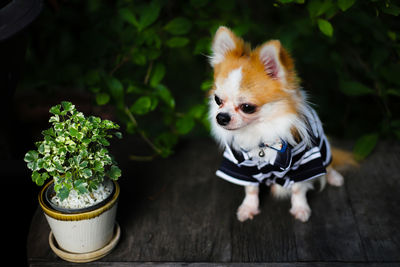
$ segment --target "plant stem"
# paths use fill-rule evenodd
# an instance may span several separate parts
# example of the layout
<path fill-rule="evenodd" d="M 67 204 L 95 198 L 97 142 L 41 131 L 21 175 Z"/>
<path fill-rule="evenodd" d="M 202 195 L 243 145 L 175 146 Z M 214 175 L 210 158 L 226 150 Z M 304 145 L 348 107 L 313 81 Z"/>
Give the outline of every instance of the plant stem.
<path fill-rule="evenodd" d="M 158 155 L 156 154 L 149 156 L 143 156 L 131 155 L 128 157 L 132 160 L 139 161 L 151 161 Z"/>
<path fill-rule="evenodd" d="M 146 85 L 148 84 L 151 72 L 152 71 L 153 61 L 150 61 L 150 63 L 148 67 L 146 75 L 144 80 L 144 84 Z"/>
<path fill-rule="evenodd" d="M 111 70 L 109 74 L 110 76 L 114 74 L 114 72 L 115 72 L 123 65 L 127 62 L 129 61 L 129 57 L 127 56 L 125 57 Z"/>
<path fill-rule="evenodd" d="M 152 141 L 146 136 L 145 132 L 139 129 L 138 131 L 140 135 L 143 139 L 157 154 L 161 154 L 162 152 L 159 148 L 154 145 Z M 134 117 L 132 113 L 130 111 L 128 107 L 125 107 L 125 111 L 131 121 L 135 127 L 138 127 L 138 125 L 137 121 Z"/>

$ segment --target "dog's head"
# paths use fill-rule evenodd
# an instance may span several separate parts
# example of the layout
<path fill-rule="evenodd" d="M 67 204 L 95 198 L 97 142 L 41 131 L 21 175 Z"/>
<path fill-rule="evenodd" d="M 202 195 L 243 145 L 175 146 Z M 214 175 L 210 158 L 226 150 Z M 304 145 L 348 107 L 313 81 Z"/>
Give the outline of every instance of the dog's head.
<path fill-rule="evenodd" d="M 278 40 L 271 40 L 252 50 L 250 46 L 226 27 L 220 27 L 216 33 L 212 45 L 212 54 L 209 59 L 214 71 L 214 83 L 210 93 L 210 116 L 213 127 L 219 127 L 225 130 L 234 131 L 253 125 L 276 119 L 281 116 L 288 116 L 297 112 L 297 103 L 301 97 L 298 90 L 297 77 L 295 73 L 293 61 L 287 52 Z"/>

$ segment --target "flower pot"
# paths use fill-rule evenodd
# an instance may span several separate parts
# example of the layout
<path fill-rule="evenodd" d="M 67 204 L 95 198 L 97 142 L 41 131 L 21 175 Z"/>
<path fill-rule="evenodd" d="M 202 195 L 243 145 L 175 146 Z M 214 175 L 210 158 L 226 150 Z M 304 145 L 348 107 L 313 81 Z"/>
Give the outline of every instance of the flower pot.
<path fill-rule="evenodd" d="M 44 212 L 46 218 L 50 226 L 53 235 L 60 249 L 66 252 L 80 254 L 93 252 L 101 249 L 108 245 L 114 234 L 114 228 L 116 224 L 115 220 L 117 208 L 117 203 L 120 191 L 118 183 L 114 181 L 114 191 L 109 198 L 105 199 L 101 206 L 95 205 L 92 209 L 79 212 L 66 213 L 55 209 L 50 205 L 46 199 L 46 193 L 54 181 L 50 181 L 43 188 L 39 194 L 39 203 Z"/>

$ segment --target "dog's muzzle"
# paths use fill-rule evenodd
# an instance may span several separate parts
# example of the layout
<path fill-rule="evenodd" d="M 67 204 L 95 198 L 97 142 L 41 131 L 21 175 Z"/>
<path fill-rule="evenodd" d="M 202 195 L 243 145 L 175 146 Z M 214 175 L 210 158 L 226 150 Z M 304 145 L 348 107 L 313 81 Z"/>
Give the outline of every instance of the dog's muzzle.
<path fill-rule="evenodd" d="M 216 119 L 219 125 L 224 126 L 228 125 L 231 120 L 231 118 L 229 114 L 227 113 L 219 113 L 216 117 Z"/>

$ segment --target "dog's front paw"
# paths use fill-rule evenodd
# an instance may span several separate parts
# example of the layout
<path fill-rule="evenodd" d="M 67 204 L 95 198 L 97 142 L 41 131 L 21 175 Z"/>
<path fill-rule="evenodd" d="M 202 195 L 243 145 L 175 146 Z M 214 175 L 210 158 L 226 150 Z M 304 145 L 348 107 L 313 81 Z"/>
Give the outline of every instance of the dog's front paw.
<path fill-rule="evenodd" d="M 303 222 L 307 222 L 311 214 L 311 209 L 307 206 L 294 206 L 290 209 L 290 213 L 297 219 Z"/>
<path fill-rule="evenodd" d="M 237 215 L 238 220 L 242 222 L 247 220 L 248 219 L 253 219 L 254 216 L 260 213 L 260 212 L 257 206 L 253 206 L 245 204 L 243 204 L 238 208 Z"/>

